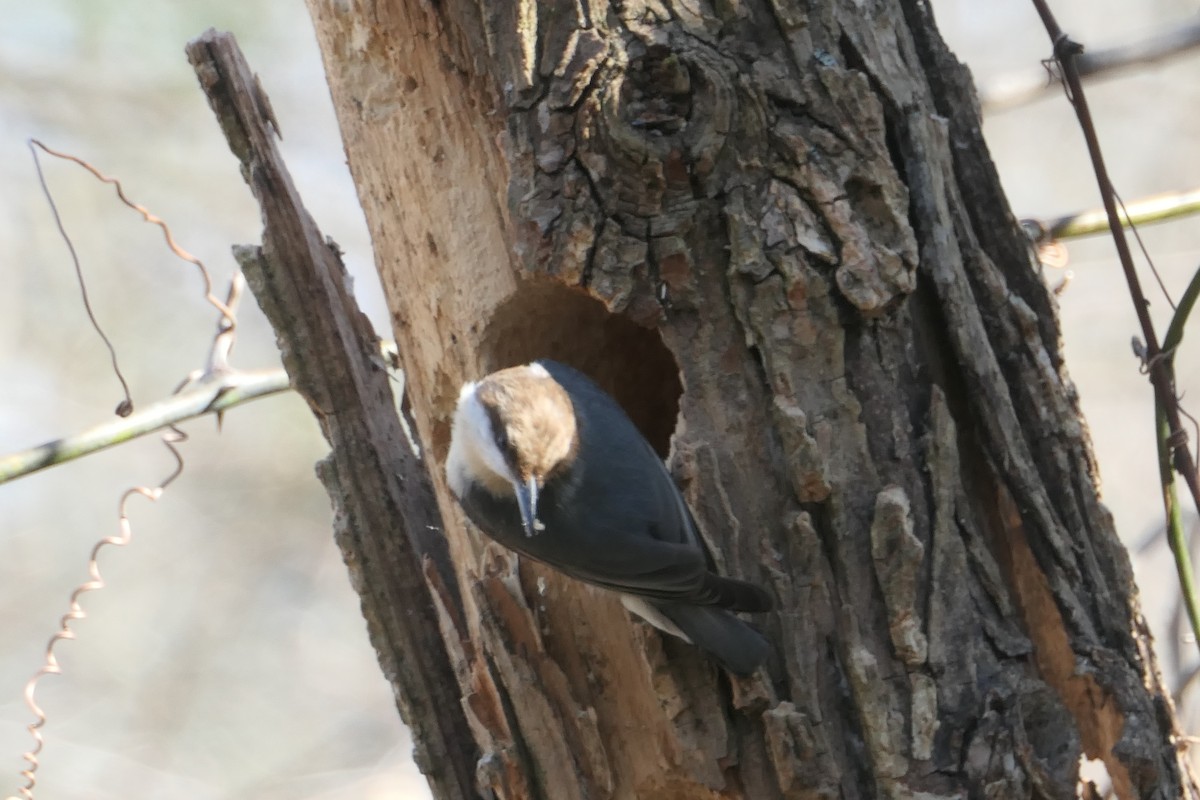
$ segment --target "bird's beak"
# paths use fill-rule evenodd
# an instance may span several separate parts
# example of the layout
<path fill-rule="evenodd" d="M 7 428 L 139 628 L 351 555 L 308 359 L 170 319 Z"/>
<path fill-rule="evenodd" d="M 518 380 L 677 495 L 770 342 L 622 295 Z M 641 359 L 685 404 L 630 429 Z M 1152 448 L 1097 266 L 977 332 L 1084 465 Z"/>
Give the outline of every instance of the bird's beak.
<path fill-rule="evenodd" d="M 526 536 L 530 537 L 544 529 L 544 525 L 537 519 L 537 508 L 539 488 L 536 476 L 531 476 L 524 482 L 515 482 L 514 487 Z"/>

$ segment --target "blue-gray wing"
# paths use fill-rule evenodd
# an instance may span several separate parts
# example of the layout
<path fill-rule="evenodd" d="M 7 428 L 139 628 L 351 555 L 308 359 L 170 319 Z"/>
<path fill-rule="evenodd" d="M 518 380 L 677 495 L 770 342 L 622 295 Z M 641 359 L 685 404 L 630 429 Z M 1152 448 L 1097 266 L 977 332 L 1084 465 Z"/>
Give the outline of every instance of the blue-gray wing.
<path fill-rule="evenodd" d="M 506 547 L 543 562 L 571 576 L 608 589 L 678 602 L 707 603 L 705 587 L 709 573 L 704 553 L 696 547 L 658 539 L 646 534 L 647 522 L 634 514 L 605 512 L 583 517 L 574 511 L 573 505 L 560 506 L 552 486 L 543 491 L 539 506 L 539 518 L 545 528 L 532 536 L 525 535 L 515 499 L 497 498 L 476 485 L 460 501 L 472 521 L 485 533 Z M 637 530 L 644 531 L 641 535 L 631 534 Z"/>
<path fill-rule="evenodd" d="M 716 576 L 686 504 L 664 464 L 615 401 L 582 374 L 564 365 L 544 360 L 540 362 L 564 388 L 576 406 L 581 457 L 569 470 L 546 483 L 539 500 L 538 517 L 546 528 L 533 536 L 525 536 L 514 497 L 497 498 L 477 487 L 461 500 L 469 516 L 483 531 L 502 544 L 579 579 L 616 591 L 672 602 L 720 606 L 737 610 L 758 611 L 771 608 L 771 597 L 754 584 Z"/>

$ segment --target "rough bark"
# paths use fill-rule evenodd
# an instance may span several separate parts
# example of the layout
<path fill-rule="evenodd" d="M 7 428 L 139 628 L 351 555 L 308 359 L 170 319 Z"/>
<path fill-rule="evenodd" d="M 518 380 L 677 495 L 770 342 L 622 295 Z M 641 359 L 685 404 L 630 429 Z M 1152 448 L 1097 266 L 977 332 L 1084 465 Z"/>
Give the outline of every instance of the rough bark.
<path fill-rule="evenodd" d="M 1171 711 L 1154 668 L 1125 553 L 1098 498 L 1087 436 L 1062 362 L 1053 304 L 1002 194 L 982 140 L 969 76 L 944 48 L 924 2 L 613 3 L 309 0 L 349 158 L 372 235 L 461 593 L 437 593 L 444 634 L 476 744 L 480 790 L 501 798 L 1075 797 L 1081 753 L 1105 762 L 1119 798 L 1194 796 L 1177 756 Z M 576 364 L 612 391 L 671 463 L 725 570 L 773 586 L 782 608 L 765 623 L 777 653 L 760 677 L 732 681 L 691 649 L 630 620 L 614 598 L 514 558 L 467 528 L 441 477 L 458 385 L 491 369 L 545 355 Z"/>

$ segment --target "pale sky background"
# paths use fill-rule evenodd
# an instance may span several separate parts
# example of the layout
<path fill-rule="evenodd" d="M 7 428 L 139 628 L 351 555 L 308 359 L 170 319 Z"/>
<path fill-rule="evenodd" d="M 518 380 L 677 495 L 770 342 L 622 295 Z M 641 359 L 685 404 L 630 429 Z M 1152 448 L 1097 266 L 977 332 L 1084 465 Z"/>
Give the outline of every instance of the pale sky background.
<path fill-rule="evenodd" d="M 303 403 L 290 396 L 259 401 L 227 415 L 221 436 L 210 420 L 189 423 L 185 474 L 157 503 L 131 502 L 134 543 L 101 558 L 109 589 L 87 595 L 78 639 L 57 648 L 65 674 L 43 680 L 37 696 L 49 715 L 37 796 L 48 798 L 214 798 L 425 798 L 429 795 L 409 756 L 411 745 L 365 635 L 365 627 L 330 532 L 329 505 L 311 466 L 327 449 Z M 0 0 L 0 277 L 0 454 L 104 422 L 120 397 L 103 349 L 84 317 L 70 262 L 37 184 L 25 139 L 36 136 L 121 178 L 129 194 L 169 221 L 180 244 L 204 260 L 222 287 L 234 269 L 228 245 L 259 241 L 260 218 L 182 52 L 184 43 L 210 26 L 234 31 L 272 100 L 284 134 L 283 151 L 310 212 L 344 250 L 360 300 L 381 332 L 390 337 L 364 225 L 349 178 L 312 31 L 303 3 L 132 3 L 115 0 Z M 153 438 L 0 487 L 0 796 L 16 791 L 30 717 L 20 696 L 98 538 L 116 532 L 118 497 L 129 485 L 153 485 L 170 471 L 172 460 Z M 97 313 L 115 343 L 139 404 L 160 399 L 205 358 L 216 320 L 192 268 L 168 255 L 159 234 L 114 200 L 112 191 L 70 165 L 43 158 L 43 167 L 80 256 Z M 1151 393 L 1129 349 L 1136 323 L 1108 240 L 1071 243 L 1072 282 L 1060 301 L 1067 359 L 1091 427 L 1108 502 L 1125 542 L 1139 543 L 1162 523 L 1153 452 Z M 1190 57 L 1088 87 L 1113 179 L 1125 199 L 1199 186 L 1200 60 Z M 1073 113 L 1053 93 L 1035 104 L 989 117 L 984 128 L 1014 209 L 1019 216 L 1053 216 L 1099 204 Z M 933 2 L 946 37 L 982 84 L 1037 65 L 1050 48 L 1030 3 Z M 1127 42 L 1199 13 L 1195 0 L 1055 0 L 1060 22 L 1077 39 L 1097 48 Z M 1165 545 L 1138 556 L 1135 563 L 1162 659 L 1195 649 L 1170 632 L 1175 576 Z M 1177 296 L 1200 262 L 1195 220 L 1144 229 L 1143 235 L 1168 286 Z M 248 297 L 233 365 L 248 368 L 277 365 L 274 336 Z M 1176 360 L 1182 386 L 1197 398 L 1191 342 Z M 1151 302 L 1165 328 L 1164 303 L 1156 291 Z"/>

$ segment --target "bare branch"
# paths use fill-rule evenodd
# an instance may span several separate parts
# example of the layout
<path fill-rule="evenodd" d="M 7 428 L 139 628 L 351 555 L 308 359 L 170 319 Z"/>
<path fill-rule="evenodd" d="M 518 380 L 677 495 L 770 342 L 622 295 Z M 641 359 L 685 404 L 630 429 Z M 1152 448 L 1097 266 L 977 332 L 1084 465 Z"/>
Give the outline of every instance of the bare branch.
<path fill-rule="evenodd" d="M 79 458 L 208 413 L 220 415 L 227 409 L 252 400 L 286 391 L 290 388 L 286 372 L 280 369 L 248 371 L 235 371 L 230 368 L 228 359 L 236 338 L 235 314 L 245 287 L 245 279 L 239 271 L 232 278 L 226 301 L 218 306 L 221 312 L 205 368 L 191 373 L 179 384 L 171 396 L 141 411 L 95 427 L 74 436 L 55 440 L 27 450 L 0 457 L 0 484 L 28 475 L 49 467 Z"/>
<path fill-rule="evenodd" d="M 333 449 L 317 468 L 335 508 L 335 538 L 341 547 L 383 670 L 392 683 L 402 716 L 414 728 L 415 758 L 439 798 L 476 798 L 475 771 L 480 755 L 466 718 L 452 656 L 442 638 L 438 609 L 426 576 L 430 570 L 449 591 L 457 586 L 427 465 L 416 457 L 403 430 L 373 329 L 355 303 L 337 247 L 326 241 L 302 203 L 274 141 L 276 129 L 268 100 L 231 34 L 210 31 L 187 45 L 187 54 L 264 216 L 263 247 L 239 249 L 237 255 L 256 297 L 275 330 L 292 383 L 310 405 Z M 461 608 L 461 599 L 449 595 L 449 604 Z"/>
<path fill-rule="evenodd" d="M 1163 222 L 1194 214 L 1200 213 L 1200 187 L 1189 191 L 1163 193 L 1141 199 L 1127 205 L 1119 215 L 1122 224 L 1127 227 Z M 1105 208 L 1096 208 L 1048 219 L 1024 219 L 1021 223 L 1033 232 L 1038 242 L 1087 237 L 1111 232 Z"/>
<path fill-rule="evenodd" d="M 282 369 L 230 373 L 201 381 L 192 389 L 151 405 L 125 418 L 119 418 L 72 436 L 58 439 L 24 451 L 0 457 L 0 484 L 22 477 L 52 466 L 73 460 L 208 413 L 217 413 L 251 400 L 289 390 L 288 377 Z"/>

